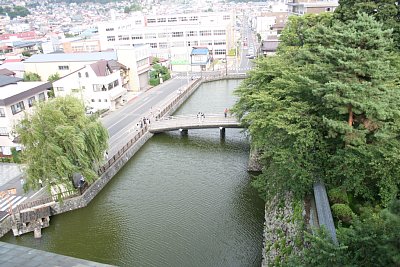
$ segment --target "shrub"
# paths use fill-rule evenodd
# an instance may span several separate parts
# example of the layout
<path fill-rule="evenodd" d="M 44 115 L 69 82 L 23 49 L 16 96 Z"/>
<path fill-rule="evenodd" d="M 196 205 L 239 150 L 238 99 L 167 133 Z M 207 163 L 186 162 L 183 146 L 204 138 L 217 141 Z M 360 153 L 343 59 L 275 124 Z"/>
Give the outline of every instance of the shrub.
<path fill-rule="evenodd" d="M 160 82 L 159 78 L 152 78 L 149 80 L 149 84 L 153 86 L 159 85 L 160 83 Z"/>
<path fill-rule="evenodd" d="M 329 190 L 328 194 L 330 202 L 333 204 L 349 204 L 349 200 L 347 194 L 347 192 L 343 189 L 339 187 L 338 187 L 330 190 Z"/>
<path fill-rule="evenodd" d="M 353 211 L 351 209 L 347 204 L 335 204 L 332 206 L 332 210 L 333 216 L 344 223 L 351 223 L 353 218 L 355 215 Z"/>

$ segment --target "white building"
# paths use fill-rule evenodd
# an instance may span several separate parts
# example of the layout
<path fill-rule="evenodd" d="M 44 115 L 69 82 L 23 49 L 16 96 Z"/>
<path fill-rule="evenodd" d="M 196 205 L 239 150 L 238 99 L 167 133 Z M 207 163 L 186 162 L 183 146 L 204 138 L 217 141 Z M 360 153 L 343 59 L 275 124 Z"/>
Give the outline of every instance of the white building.
<path fill-rule="evenodd" d="M 82 68 L 86 65 L 94 63 L 100 60 L 116 60 L 127 67 L 129 70 L 129 79 L 125 89 L 132 91 L 139 91 L 148 87 L 148 71 L 150 70 L 149 51 L 149 46 L 145 45 L 139 45 L 134 47 L 130 46 L 120 46 L 114 51 L 83 53 L 72 53 L 46 54 L 34 55 L 24 61 L 25 72 L 31 72 L 36 73 L 40 76 L 42 80 L 47 80 L 49 76 L 58 73 L 62 77 L 74 72 Z"/>
<path fill-rule="evenodd" d="M 152 56 L 166 59 L 170 59 L 174 70 L 189 70 L 190 62 L 190 54 L 193 47 L 207 47 L 211 52 L 212 57 L 217 58 L 224 58 L 226 53 L 231 49 L 235 48 L 234 28 L 235 14 L 227 12 L 219 13 L 208 12 L 206 13 L 198 13 L 167 15 L 153 15 L 145 16 L 141 14 L 124 20 L 103 22 L 98 25 L 98 30 L 100 37 L 101 49 L 107 49 L 114 48 L 120 45 L 129 45 L 148 44 L 150 47 L 150 52 Z"/>
<path fill-rule="evenodd" d="M 35 101 L 47 101 L 47 90 L 51 89 L 51 84 L 48 82 L 17 82 L 7 84 L 0 87 L 0 153 L 3 155 L 11 155 L 11 148 L 19 145 L 13 142 L 15 136 L 15 127 L 23 117 L 25 112 L 32 112 Z"/>
<path fill-rule="evenodd" d="M 56 97 L 71 95 L 80 99 L 84 102 L 86 107 L 91 107 L 95 110 L 109 109 L 114 110 L 116 105 L 122 102 L 127 90 L 123 86 L 123 81 L 120 73 L 128 69 L 126 67 L 113 60 L 101 60 L 99 61 L 85 66 L 54 82 L 53 83 L 54 92 Z"/>

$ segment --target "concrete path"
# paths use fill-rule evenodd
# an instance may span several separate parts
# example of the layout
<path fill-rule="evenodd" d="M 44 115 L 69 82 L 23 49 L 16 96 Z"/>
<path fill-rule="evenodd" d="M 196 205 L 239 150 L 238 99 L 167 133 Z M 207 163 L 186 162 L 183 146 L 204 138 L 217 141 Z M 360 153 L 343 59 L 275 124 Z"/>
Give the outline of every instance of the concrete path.
<path fill-rule="evenodd" d="M 0 242 L 0 266 L 15 267 L 25 266 L 34 267 L 44 266 L 49 267 L 55 266 L 60 267 L 90 267 L 97 266 L 102 267 L 111 266 L 113 265 L 109 265 L 66 256 L 60 255 L 54 253 L 46 252 L 26 247 L 19 246 L 2 242 Z"/>

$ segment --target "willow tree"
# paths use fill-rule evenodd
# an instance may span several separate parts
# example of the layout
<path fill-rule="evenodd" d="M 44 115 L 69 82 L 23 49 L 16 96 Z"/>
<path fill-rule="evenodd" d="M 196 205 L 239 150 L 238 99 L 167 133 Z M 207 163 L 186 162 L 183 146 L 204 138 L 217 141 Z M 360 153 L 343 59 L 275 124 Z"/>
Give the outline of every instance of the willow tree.
<path fill-rule="evenodd" d="M 35 112 L 31 114 L 25 114 L 25 116 L 17 127 L 17 131 L 23 146 L 23 159 L 26 165 L 27 181 L 28 188 L 37 188 L 41 182 L 48 185 L 62 185 L 71 190 L 74 190 L 73 177 L 74 173 L 79 173 L 83 175 L 86 181 L 94 181 L 97 177 L 96 169 L 104 158 L 104 152 L 107 148 L 108 133 L 95 116 L 85 116 L 84 104 L 79 100 L 73 97 L 69 97 L 52 99 L 46 102 L 39 103 L 35 108 Z"/>

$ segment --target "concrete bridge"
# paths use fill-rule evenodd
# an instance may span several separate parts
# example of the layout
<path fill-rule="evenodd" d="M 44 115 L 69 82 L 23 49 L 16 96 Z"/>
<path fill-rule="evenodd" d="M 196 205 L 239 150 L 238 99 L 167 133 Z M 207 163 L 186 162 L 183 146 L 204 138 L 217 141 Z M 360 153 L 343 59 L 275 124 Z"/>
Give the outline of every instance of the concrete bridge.
<path fill-rule="evenodd" d="M 198 129 L 219 128 L 222 136 L 224 136 L 225 132 L 225 128 L 242 128 L 238 120 L 234 117 L 230 116 L 226 117 L 222 114 L 204 114 L 204 116 L 196 115 L 172 116 L 165 117 L 151 123 L 148 130 L 152 133 L 159 133 L 163 132 L 170 131 L 180 130 L 182 134 L 187 134 L 188 129 Z"/>

